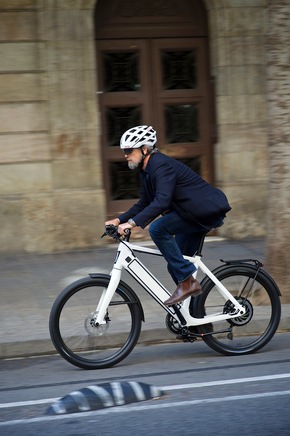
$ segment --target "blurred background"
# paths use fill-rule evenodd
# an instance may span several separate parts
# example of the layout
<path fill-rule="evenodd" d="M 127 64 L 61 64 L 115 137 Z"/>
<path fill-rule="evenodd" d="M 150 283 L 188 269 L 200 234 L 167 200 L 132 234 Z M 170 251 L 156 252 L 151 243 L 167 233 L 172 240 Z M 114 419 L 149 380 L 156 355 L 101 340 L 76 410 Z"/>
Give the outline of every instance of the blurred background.
<path fill-rule="evenodd" d="M 282 67 L 289 62 L 288 44 L 283 45 L 283 37 L 289 35 L 289 1 L 237 0 L 184 0 L 180 1 L 90 0 L 0 0 L 0 208 L 1 218 L 0 253 L 48 253 L 96 247 L 107 242 L 100 238 L 105 220 L 116 216 L 138 199 L 138 182 L 135 173 L 129 171 L 119 148 L 119 138 L 125 130 L 137 124 L 150 124 L 157 130 L 158 147 L 162 152 L 183 161 L 211 183 L 225 191 L 232 208 L 224 226 L 219 229 L 218 234 L 233 239 L 265 237 L 267 230 L 267 218 L 277 210 L 278 219 L 288 223 L 288 200 L 279 200 L 281 180 L 287 188 L 289 159 L 285 120 L 289 117 L 289 105 L 279 105 L 276 101 L 289 94 L 289 73 Z M 283 225 L 281 239 L 285 238 L 289 226 Z M 146 234 L 136 229 L 135 238 L 142 238 Z M 281 205 L 269 205 L 270 198 Z"/>

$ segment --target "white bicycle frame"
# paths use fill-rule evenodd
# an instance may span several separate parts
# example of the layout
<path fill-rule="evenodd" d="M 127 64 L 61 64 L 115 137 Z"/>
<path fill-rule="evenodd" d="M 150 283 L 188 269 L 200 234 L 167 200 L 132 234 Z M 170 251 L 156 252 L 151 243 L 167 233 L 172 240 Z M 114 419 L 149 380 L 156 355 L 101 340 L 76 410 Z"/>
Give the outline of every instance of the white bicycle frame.
<path fill-rule="evenodd" d="M 151 254 L 152 255 L 162 256 L 159 250 L 132 244 L 126 241 L 120 241 L 117 251 L 117 253 L 113 268 L 110 274 L 110 281 L 107 288 L 103 292 L 97 307 L 95 318 L 96 325 L 106 324 L 105 316 L 109 305 L 118 286 L 121 279 L 122 270 L 125 269 L 168 313 L 180 323 L 180 319 L 174 310 L 174 306 L 167 306 L 163 303 L 171 294 L 145 266 L 135 254 L 135 252 Z M 186 327 L 206 324 L 238 317 L 246 312 L 244 309 L 225 287 L 206 266 L 201 260 L 201 256 L 196 255 L 192 257 L 183 256 L 194 264 L 197 270 L 194 274 L 195 277 L 199 269 L 214 282 L 219 293 L 224 297 L 225 301 L 230 300 L 233 305 L 234 315 L 217 313 L 219 314 L 206 315 L 202 318 L 196 318 L 190 315 L 189 309 L 190 297 L 177 305 L 180 313 L 186 322 Z"/>

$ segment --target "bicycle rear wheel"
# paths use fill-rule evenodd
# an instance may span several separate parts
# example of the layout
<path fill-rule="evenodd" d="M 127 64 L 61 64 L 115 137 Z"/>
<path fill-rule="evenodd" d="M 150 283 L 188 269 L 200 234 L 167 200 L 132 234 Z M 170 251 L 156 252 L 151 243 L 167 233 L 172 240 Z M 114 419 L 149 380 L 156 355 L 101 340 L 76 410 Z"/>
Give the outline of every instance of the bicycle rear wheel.
<path fill-rule="evenodd" d="M 262 270 L 257 271 L 254 266 L 242 264 L 224 266 L 214 274 L 218 279 L 237 300 L 245 307 L 246 311 L 245 315 L 226 321 L 216 322 L 211 326 L 215 332 L 220 332 L 212 335 L 207 335 L 203 337 L 204 342 L 210 347 L 221 354 L 228 355 L 238 355 L 256 352 L 263 347 L 271 340 L 277 329 L 280 321 L 281 311 L 281 305 L 278 290 L 276 286 L 266 272 Z M 231 301 L 225 301 L 218 291 L 214 283 L 207 277 L 203 283 L 203 292 L 199 297 L 197 303 L 196 312 L 198 317 L 215 314 L 230 313 L 231 309 Z M 198 327 L 199 333 L 209 333 L 209 328 L 208 324 Z"/>
<path fill-rule="evenodd" d="M 57 298 L 51 310 L 49 325 L 50 333 L 53 344 L 62 357 L 72 364 L 84 369 L 99 369 L 113 366 L 122 360 L 131 352 L 138 340 L 141 329 L 142 311 L 140 302 L 134 292 L 121 282 L 116 290 L 106 313 L 106 324 L 99 326 L 95 326 L 94 321 L 95 312 L 102 293 L 106 290 L 109 282 L 109 277 L 101 277 L 99 278 L 85 278 L 77 281 L 68 286 Z"/>

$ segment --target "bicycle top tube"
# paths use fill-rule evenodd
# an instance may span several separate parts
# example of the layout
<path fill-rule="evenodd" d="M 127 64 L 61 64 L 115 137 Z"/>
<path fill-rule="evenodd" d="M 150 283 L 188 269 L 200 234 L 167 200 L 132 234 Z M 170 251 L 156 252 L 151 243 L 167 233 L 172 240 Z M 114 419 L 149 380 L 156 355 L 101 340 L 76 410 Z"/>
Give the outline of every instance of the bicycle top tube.
<path fill-rule="evenodd" d="M 122 243 L 128 247 L 131 251 L 138 253 L 150 254 L 160 256 L 162 256 L 162 253 L 156 248 L 151 248 L 136 244 L 128 243 L 124 241 L 121 241 L 121 244 Z"/>
<path fill-rule="evenodd" d="M 123 236 L 118 233 L 118 227 L 113 225 L 109 225 L 105 227 L 105 231 L 102 237 L 106 235 L 111 237 L 117 241 L 121 242 L 125 242 L 129 244 L 130 248 L 134 251 L 154 254 L 161 255 L 158 249 L 154 249 L 148 248 L 138 244 L 134 245 L 135 244 L 130 243 L 131 231 L 131 229 L 127 229 L 126 234 Z M 193 255 L 189 256 L 187 256 L 191 258 L 197 256 L 201 256 L 202 251 L 205 239 L 206 236 L 208 232 L 205 232 L 201 234 L 197 249 L 195 253 Z"/>

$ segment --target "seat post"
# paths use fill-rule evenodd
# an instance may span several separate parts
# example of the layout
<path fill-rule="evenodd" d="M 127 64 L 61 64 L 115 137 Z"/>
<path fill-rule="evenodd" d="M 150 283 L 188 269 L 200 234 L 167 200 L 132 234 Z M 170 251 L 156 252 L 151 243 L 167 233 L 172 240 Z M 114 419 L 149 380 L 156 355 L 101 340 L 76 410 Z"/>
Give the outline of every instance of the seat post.
<path fill-rule="evenodd" d="M 208 232 L 203 232 L 200 238 L 200 239 L 197 249 L 195 253 L 195 255 L 200 256 L 202 256 L 202 251 L 205 239 L 206 236 Z"/>

